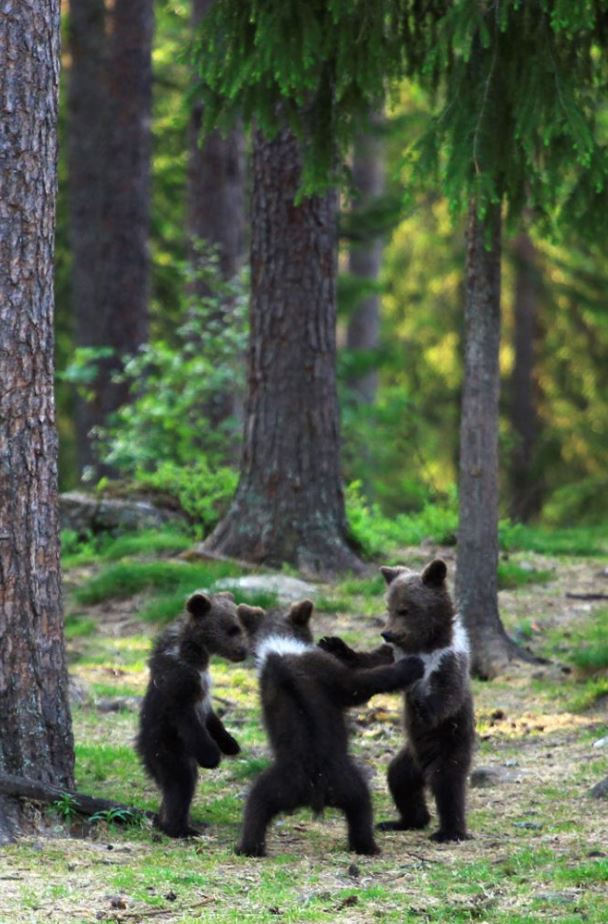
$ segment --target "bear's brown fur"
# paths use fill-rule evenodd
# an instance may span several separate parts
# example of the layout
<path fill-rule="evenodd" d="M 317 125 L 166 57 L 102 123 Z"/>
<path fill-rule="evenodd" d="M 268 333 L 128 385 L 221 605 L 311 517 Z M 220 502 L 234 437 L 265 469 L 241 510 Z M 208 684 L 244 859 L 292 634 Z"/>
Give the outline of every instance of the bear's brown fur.
<path fill-rule="evenodd" d="M 465 815 L 466 778 L 470 767 L 474 740 L 474 715 L 469 680 L 469 658 L 466 634 L 455 613 L 446 582 L 447 569 L 444 562 L 438 559 L 430 563 L 420 574 L 401 567 L 385 567 L 381 569 L 387 583 L 388 620 L 382 635 L 387 643 L 368 653 L 356 653 L 337 638 L 321 639 L 320 646 L 353 668 L 358 668 L 390 663 L 395 656 L 418 655 L 425 664 L 425 675 L 406 691 L 404 716 L 407 743 L 391 762 L 388 772 L 389 787 L 400 816 L 398 820 L 379 825 L 384 830 L 426 827 L 430 820 L 424 797 L 424 786 L 429 785 L 435 798 L 440 824 L 432 839 L 439 841 L 460 840 L 467 838 Z"/>

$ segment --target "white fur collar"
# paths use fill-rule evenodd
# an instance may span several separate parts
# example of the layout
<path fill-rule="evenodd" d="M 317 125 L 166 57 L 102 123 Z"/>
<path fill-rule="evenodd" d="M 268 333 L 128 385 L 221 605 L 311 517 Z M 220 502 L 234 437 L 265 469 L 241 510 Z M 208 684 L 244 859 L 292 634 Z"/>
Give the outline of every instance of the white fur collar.
<path fill-rule="evenodd" d="M 459 615 L 456 614 L 453 624 L 453 637 L 450 645 L 430 652 L 417 653 L 413 652 L 407 654 L 419 656 L 424 664 L 425 672 L 419 683 L 424 685 L 428 684 L 432 676 L 439 668 L 444 656 L 451 654 L 463 656 L 468 663 L 470 651 L 468 637 Z M 405 657 L 406 653 L 398 645 L 392 645 L 396 659 Z"/>
<path fill-rule="evenodd" d="M 262 639 L 256 650 L 255 655 L 256 665 L 258 672 L 262 672 L 264 668 L 267 657 L 271 654 L 299 656 L 309 651 L 314 649 L 314 645 L 291 637 L 278 635 L 271 635 Z"/>

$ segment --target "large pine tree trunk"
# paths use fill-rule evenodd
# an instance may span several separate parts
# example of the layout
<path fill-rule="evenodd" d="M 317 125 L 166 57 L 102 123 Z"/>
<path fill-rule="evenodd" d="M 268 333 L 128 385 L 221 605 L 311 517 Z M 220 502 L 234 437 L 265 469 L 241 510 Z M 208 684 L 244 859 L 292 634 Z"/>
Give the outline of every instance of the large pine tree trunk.
<path fill-rule="evenodd" d="M 522 233 L 516 239 L 513 246 L 516 273 L 514 309 L 514 364 L 510 382 L 510 394 L 509 407 L 511 423 L 516 442 L 511 456 L 509 476 L 511 490 L 510 514 L 513 519 L 526 522 L 539 513 L 542 503 L 543 489 L 540 477 L 536 470 L 535 459 L 540 433 L 540 421 L 537 404 L 538 388 L 535 373 L 539 291 L 539 279 L 535 247 L 528 234 Z"/>
<path fill-rule="evenodd" d="M 492 206 L 484 220 L 479 219 L 473 202 L 470 212 L 467 234 L 467 285 L 465 314 L 464 371 L 460 439 L 460 510 L 457 555 L 456 594 L 460 611 L 471 641 L 473 673 L 488 677 L 494 676 L 514 654 L 515 647 L 505 633 L 499 616 L 497 578 L 498 554 L 498 446 L 500 303 L 501 215 L 500 206 Z"/>
<path fill-rule="evenodd" d="M 356 216 L 357 207 L 365 209 L 384 191 L 384 170 L 383 147 L 381 140 L 370 131 L 358 137 L 354 147 L 352 171 L 354 188 L 357 198 L 352 217 Z M 347 331 L 347 346 L 350 350 L 368 353 L 378 347 L 380 318 L 380 297 L 376 292 L 362 297 L 349 320 Z M 377 282 L 381 268 L 383 244 L 380 238 L 351 243 L 349 254 L 349 273 L 363 281 Z M 378 384 L 378 374 L 376 369 L 371 369 L 351 380 L 350 384 L 360 400 L 366 404 L 374 404 Z"/>
<path fill-rule="evenodd" d="M 107 132 L 105 74 L 104 68 L 106 49 L 104 0 L 70 0 L 68 40 L 71 64 L 69 74 L 68 113 L 68 139 L 70 238 L 72 257 L 72 310 L 76 346 L 81 347 L 102 345 L 104 341 L 104 325 L 99 303 L 101 260 L 103 187 L 105 166 L 104 147 Z M 78 396 L 75 408 L 77 456 L 80 471 L 94 462 L 89 434 L 92 428 L 102 423 L 96 408 Z"/>
<path fill-rule="evenodd" d="M 53 387 L 53 269 L 56 179 L 56 137 L 59 58 L 59 0 L 39 4 L 29 0 L 3 5 L 0 24 L 0 255 L 0 770 L 68 787 L 73 785 L 73 752 L 63 637 L 57 513 L 57 447 Z M 0 840 L 12 835 L 17 818 L 16 807 L 2 797 L 0 801 Z"/>
<path fill-rule="evenodd" d="M 248 377 L 248 393 L 240 481 L 231 509 L 204 545 L 209 550 L 234 557 L 276 565 L 289 561 L 308 573 L 329 574 L 361 566 L 348 544 L 340 468 L 339 421 L 335 374 L 336 352 L 335 330 L 336 234 L 337 198 L 335 192 L 294 204 L 301 173 L 299 147 L 293 136 L 286 129 L 270 142 L 257 132 L 254 142 L 251 271 L 251 323 Z"/>

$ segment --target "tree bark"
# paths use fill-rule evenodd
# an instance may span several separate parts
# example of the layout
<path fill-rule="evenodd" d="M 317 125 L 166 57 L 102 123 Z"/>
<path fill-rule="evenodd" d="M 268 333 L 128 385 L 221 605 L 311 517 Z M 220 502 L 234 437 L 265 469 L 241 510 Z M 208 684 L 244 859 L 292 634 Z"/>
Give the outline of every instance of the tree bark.
<path fill-rule="evenodd" d="M 68 106 L 68 150 L 70 243 L 72 254 L 71 295 L 76 347 L 104 345 L 105 334 L 99 299 L 101 272 L 103 185 L 105 166 L 104 148 L 108 127 L 106 115 L 105 64 L 106 47 L 105 24 L 105 0 L 70 0 L 68 41 L 71 61 L 69 75 Z M 76 445 L 79 472 L 93 464 L 94 460 L 89 432 L 102 423 L 97 408 L 78 395 L 75 407 Z"/>
<path fill-rule="evenodd" d="M 493 677 L 515 653 L 516 647 L 506 635 L 499 615 L 497 577 L 498 555 L 498 442 L 500 307 L 501 206 L 492 206 L 484 219 L 479 219 L 474 202 L 470 210 L 467 234 L 467 285 L 465 311 L 464 368 L 460 439 L 460 502 L 457 559 L 456 593 L 459 609 L 470 638 L 472 650 L 472 670 L 476 675 Z"/>
<path fill-rule="evenodd" d="M 354 148 L 352 175 L 359 208 L 365 208 L 384 191 L 384 165 L 382 141 L 370 131 L 357 138 Z M 368 354 L 379 346 L 380 298 L 376 292 L 362 297 L 349 320 L 347 331 L 347 349 Z M 349 252 L 349 273 L 363 281 L 377 283 L 382 261 L 383 243 L 380 237 L 358 243 L 352 243 Z M 350 386 L 364 404 L 374 404 L 378 385 L 378 374 L 376 369 L 371 369 L 351 380 Z"/>
<path fill-rule="evenodd" d="M 189 129 L 189 161 L 187 183 L 187 211 L 189 259 L 195 271 L 200 262 L 200 243 L 205 242 L 217 248 L 221 276 L 227 281 L 232 280 L 239 272 L 244 262 L 245 247 L 244 168 L 245 160 L 243 128 L 238 124 L 225 137 L 216 130 L 209 134 L 201 147 L 200 136 L 202 117 L 202 104 L 195 101 L 192 107 Z M 242 410 L 242 397 L 227 391 L 215 396 L 209 407 L 204 408 L 205 416 L 213 426 Z M 192 0 L 192 25 L 195 32 L 212 5 L 213 0 Z M 190 287 L 191 295 L 200 300 L 209 296 L 210 292 L 204 275 L 196 273 Z M 217 321 L 229 324 L 233 305 L 229 298 L 223 298 Z"/>
<path fill-rule="evenodd" d="M 250 336 L 244 442 L 239 485 L 231 509 L 204 544 L 209 551 L 275 566 L 287 561 L 307 573 L 325 575 L 362 566 L 348 543 L 340 468 L 339 421 L 335 374 L 336 352 L 336 228 L 337 198 L 335 192 L 294 203 L 301 176 L 300 148 L 292 134 L 285 129 L 270 141 L 256 132 L 253 155 L 253 177 Z"/>
<path fill-rule="evenodd" d="M 540 474 L 536 471 L 535 458 L 541 427 L 538 411 L 538 386 L 535 375 L 538 303 L 540 290 L 535 247 L 528 234 L 522 233 L 515 240 L 513 250 L 516 266 L 514 313 L 514 364 L 510 382 L 510 394 L 509 407 L 511 423 L 516 443 L 511 454 L 509 476 L 511 490 L 510 514 L 513 519 L 526 522 L 538 514 L 542 506 L 543 488 Z"/>
<path fill-rule="evenodd" d="M 64 649 L 58 532 L 57 447 L 53 385 L 53 272 L 56 184 L 56 139 L 59 60 L 59 0 L 49 0 L 44 4 L 23 0 L 18 4 L 5 4 L 0 19 L 0 353 L 3 362 L 0 392 L 0 770 L 65 787 L 73 784 L 73 750 Z M 15 833 L 11 823 L 17 820 L 15 806 L 0 798 L 0 841 Z"/>

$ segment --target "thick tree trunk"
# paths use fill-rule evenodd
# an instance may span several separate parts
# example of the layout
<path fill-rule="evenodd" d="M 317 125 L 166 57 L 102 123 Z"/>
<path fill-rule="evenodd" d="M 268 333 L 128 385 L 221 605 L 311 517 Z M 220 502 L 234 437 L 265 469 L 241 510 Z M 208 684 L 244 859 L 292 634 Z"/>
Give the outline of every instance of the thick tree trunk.
<path fill-rule="evenodd" d="M 499 616 L 497 584 L 498 549 L 498 432 L 500 308 L 501 211 L 499 206 L 493 206 L 484 220 L 478 218 L 474 202 L 470 211 L 467 235 L 467 286 L 465 312 L 464 373 L 460 438 L 460 512 L 458 537 L 456 593 L 459 609 L 471 640 L 473 673 L 488 677 L 494 676 L 515 653 L 515 646 L 506 635 Z"/>
<path fill-rule="evenodd" d="M 104 117 L 107 96 L 105 88 L 105 59 L 106 49 L 104 0 L 70 0 L 69 19 L 69 48 L 71 63 L 69 74 L 68 113 L 68 153 L 69 175 L 70 237 L 72 256 L 72 313 L 74 321 L 75 342 L 78 347 L 103 345 L 104 341 L 104 325 L 99 303 L 101 264 L 103 181 L 106 164 L 104 154 L 108 119 Z M 79 471 L 93 464 L 92 444 L 89 435 L 92 428 L 102 423 L 95 407 L 78 396 L 76 403 L 76 440 Z"/>
<path fill-rule="evenodd" d="M 244 167 L 245 159 L 243 130 L 239 124 L 225 136 L 214 130 L 200 145 L 202 105 L 195 101 L 192 108 L 189 130 L 189 158 L 187 196 L 187 213 L 190 262 L 195 270 L 200 260 L 200 244 L 205 242 L 217 248 L 221 275 L 226 280 L 234 279 L 242 267 L 245 255 Z M 204 414 L 214 426 L 243 409 L 241 397 L 228 392 L 216 395 Z M 213 0 L 192 0 L 192 24 L 195 31 L 211 6 Z M 204 275 L 195 274 L 190 292 L 201 300 L 210 294 Z M 211 320 L 229 323 L 232 304 L 230 298 L 223 298 L 219 316 Z"/>
<path fill-rule="evenodd" d="M 25 0 L 4 6 L 0 19 L 0 130 L 0 353 L 2 368 L 0 383 L 0 771 L 68 787 L 73 784 L 73 752 L 62 625 L 62 608 L 58 537 L 57 448 L 53 386 L 53 268 L 56 186 L 56 137 L 59 58 L 59 0 L 49 0 L 44 4 Z M 0 800 L 0 840 L 11 836 L 16 807 L 4 798 Z"/>
<path fill-rule="evenodd" d="M 337 198 L 335 192 L 294 204 L 301 173 L 298 143 L 286 129 L 270 142 L 257 132 L 254 142 L 251 272 L 251 330 L 250 334 L 248 392 L 240 481 L 231 509 L 204 545 L 213 552 L 272 565 L 291 562 L 307 573 L 328 574 L 362 567 L 348 544 L 340 469 L 339 420 L 335 374 L 336 351 L 335 330 L 336 234 Z"/>
<path fill-rule="evenodd" d="M 538 387 L 535 375 L 538 303 L 540 291 L 535 247 L 528 234 L 522 233 L 515 240 L 513 250 L 516 266 L 515 298 L 514 303 L 514 364 L 510 382 L 510 394 L 509 407 L 511 423 L 516 442 L 510 461 L 509 481 L 511 489 L 510 514 L 513 519 L 526 522 L 539 513 L 542 503 L 543 490 L 540 478 L 536 471 L 535 459 L 540 433 L 540 421 L 537 405 Z"/>
<path fill-rule="evenodd" d="M 352 173 L 358 203 L 353 210 L 353 218 L 356 214 L 357 207 L 365 209 L 375 199 L 382 194 L 384 187 L 384 170 L 383 143 L 371 131 L 357 138 L 354 149 Z M 368 354 L 378 347 L 380 318 L 380 296 L 376 292 L 362 297 L 349 320 L 347 331 L 347 349 Z M 365 281 L 377 283 L 382 261 L 383 241 L 377 238 L 357 243 L 352 243 L 349 252 L 349 273 Z M 350 385 L 360 400 L 366 404 L 374 404 L 378 384 L 378 374 L 376 369 L 371 369 L 351 380 Z"/>

